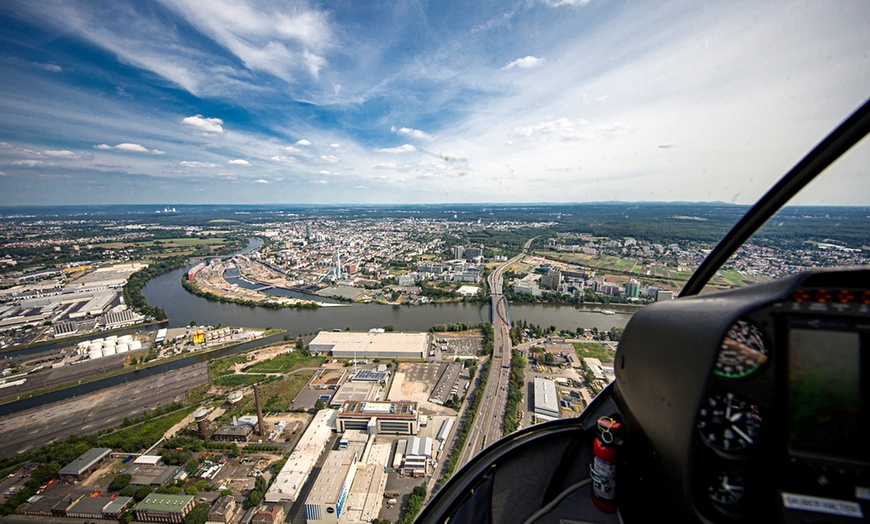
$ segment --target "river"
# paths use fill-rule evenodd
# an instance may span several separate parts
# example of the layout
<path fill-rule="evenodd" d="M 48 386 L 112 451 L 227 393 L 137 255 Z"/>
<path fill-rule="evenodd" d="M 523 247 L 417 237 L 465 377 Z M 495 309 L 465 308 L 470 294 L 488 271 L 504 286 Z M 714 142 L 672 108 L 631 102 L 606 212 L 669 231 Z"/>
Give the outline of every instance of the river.
<path fill-rule="evenodd" d="M 150 280 L 141 291 L 149 304 L 163 308 L 169 316 L 169 327 L 184 327 L 193 321 L 201 325 L 219 325 L 285 329 L 293 335 L 312 334 L 322 329 L 363 330 L 391 325 L 398 330 L 411 331 L 424 331 L 436 324 L 467 322 L 489 322 L 489 305 L 477 303 L 457 303 L 411 306 L 400 306 L 369 304 L 332 305 L 315 309 L 265 309 L 208 301 L 187 292 L 181 285 L 181 277 L 189 270 L 189 265 Z M 510 304 L 511 321 L 523 320 L 546 327 L 553 325 L 560 329 L 574 330 L 578 327 L 605 329 L 625 326 L 635 308 L 616 305 L 600 305 Z M 612 316 L 597 312 L 602 309 L 616 311 Z M 246 252 L 259 245 L 258 241 L 249 243 Z"/>

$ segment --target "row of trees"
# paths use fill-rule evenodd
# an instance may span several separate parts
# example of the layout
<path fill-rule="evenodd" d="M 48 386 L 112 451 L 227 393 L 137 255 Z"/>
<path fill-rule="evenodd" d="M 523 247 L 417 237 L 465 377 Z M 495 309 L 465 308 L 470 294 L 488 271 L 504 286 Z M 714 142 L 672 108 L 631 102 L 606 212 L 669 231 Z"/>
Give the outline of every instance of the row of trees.
<path fill-rule="evenodd" d="M 518 422 L 518 416 L 521 404 L 523 394 L 522 393 L 524 382 L 524 369 L 528 363 L 526 359 L 521 355 L 517 349 L 512 349 L 511 367 L 506 408 L 504 418 L 503 434 L 506 435 L 510 434 L 517 430 Z"/>

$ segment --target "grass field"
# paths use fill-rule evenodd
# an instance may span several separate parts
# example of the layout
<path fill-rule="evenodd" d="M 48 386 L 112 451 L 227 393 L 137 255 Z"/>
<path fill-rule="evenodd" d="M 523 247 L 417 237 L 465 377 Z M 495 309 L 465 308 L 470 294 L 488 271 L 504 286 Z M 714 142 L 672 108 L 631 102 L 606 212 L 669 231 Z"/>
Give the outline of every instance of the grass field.
<path fill-rule="evenodd" d="M 606 344 L 595 342 L 591 343 L 581 342 L 575 342 L 573 345 L 579 359 L 588 358 L 597 358 L 602 364 L 614 362 L 614 354 Z"/>
<path fill-rule="evenodd" d="M 296 351 L 293 352 L 279 355 L 269 360 L 257 363 L 246 370 L 247 372 L 258 373 L 285 373 L 303 367 L 318 367 L 323 363 L 324 357 L 307 357 Z"/>
<path fill-rule="evenodd" d="M 282 380 L 268 383 L 261 387 L 261 394 L 265 401 L 263 407 L 263 411 L 286 411 L 293 400 L 309 381 L 315 372 L 313 369 L 295 374 L 286 377 Z"/>

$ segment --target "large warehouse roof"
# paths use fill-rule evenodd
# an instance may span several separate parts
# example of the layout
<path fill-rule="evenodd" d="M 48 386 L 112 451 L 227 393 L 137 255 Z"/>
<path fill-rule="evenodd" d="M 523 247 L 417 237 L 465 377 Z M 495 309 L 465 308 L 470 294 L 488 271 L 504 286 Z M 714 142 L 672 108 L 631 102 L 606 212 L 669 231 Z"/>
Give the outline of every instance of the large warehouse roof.
<path fill-rule="evenodd" d="M 428 334 L 423 332 L 405 333 L 399 333 L 389 332 L 385 333 L 333 332 L 321 331 L 311 342 L 309 346 L 310 351 L 325 352 L 330 352 L 333 356 L 349 358 L 381 357 L 416 358 L 423 358 L 427 349 L 428 339 Z"/>
<path fill-rule="evenodd" d="M 112 451 L 110 448 L 92 448 L 86 452 L 59 471 L 59 475 L 80 475 L 97 462 L 101 460 Z"/>
<path fill-rule="evenodd" d="M 537 377 L 536 376 L 535 381 L 534 411 L 538 414 L 559 418 L 559 406 L 555 383 L 553 381 Z"/>

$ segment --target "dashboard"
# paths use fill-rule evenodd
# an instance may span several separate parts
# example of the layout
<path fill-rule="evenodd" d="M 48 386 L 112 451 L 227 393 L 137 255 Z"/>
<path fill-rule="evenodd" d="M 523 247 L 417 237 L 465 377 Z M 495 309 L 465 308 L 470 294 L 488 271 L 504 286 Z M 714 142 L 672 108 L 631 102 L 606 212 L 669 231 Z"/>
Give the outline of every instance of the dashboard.
<path fill-rule="evenodd" d="M 795 522 L 851 522 L 870 517 L 870 342 L 870 271 L 863 269 L 814 272 L 760 286 L 680 300 L 640 310 L 624 332 L 617 358 L 617 379 L 614 396 L 627 426 L 624 490 L 621 498 L 650 508 L 655 506 L 686 521 L 729 522 L 752 520 Z"/>

